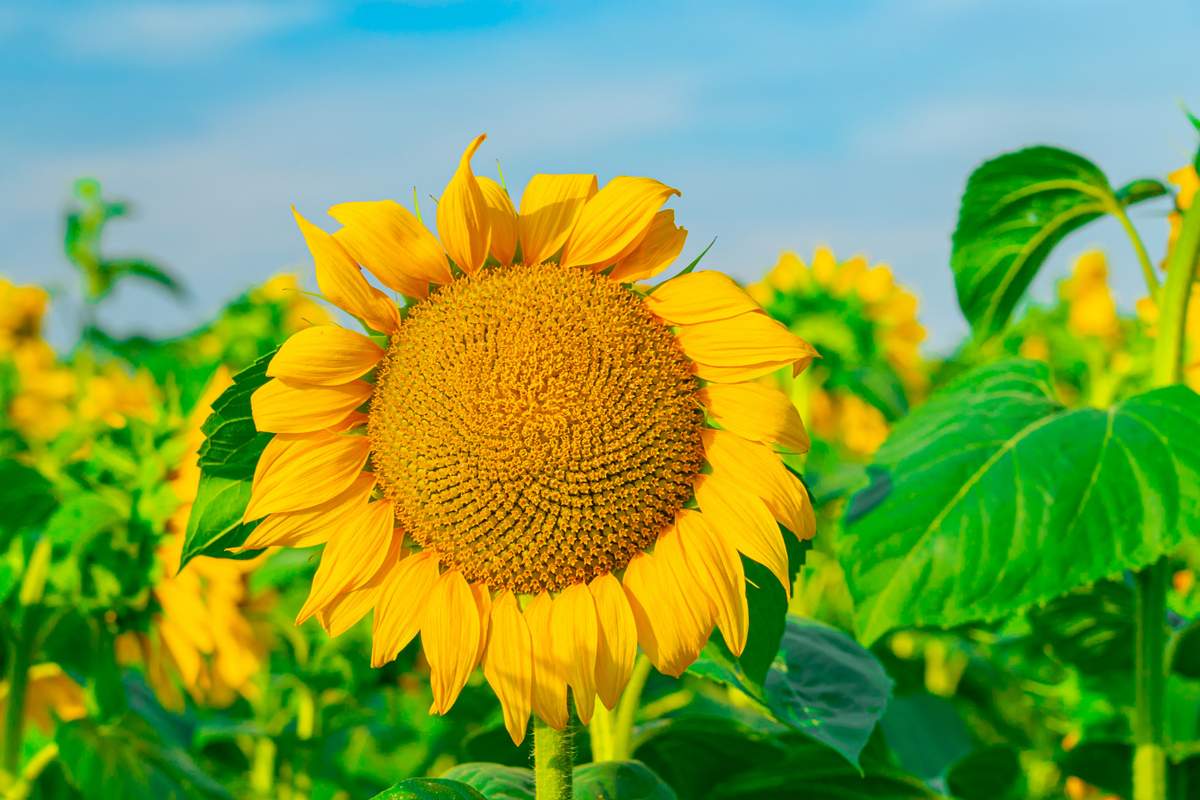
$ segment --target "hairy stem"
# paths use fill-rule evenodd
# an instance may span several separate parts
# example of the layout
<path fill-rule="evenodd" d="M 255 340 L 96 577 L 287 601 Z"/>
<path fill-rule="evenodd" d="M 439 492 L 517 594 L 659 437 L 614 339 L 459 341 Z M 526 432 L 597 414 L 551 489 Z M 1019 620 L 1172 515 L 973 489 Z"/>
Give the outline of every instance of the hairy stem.
<path fill-rule="evenodd" d="M 536 800 L 572 800 L 573 746 L 573 720 L 569 720 L 563 731 L 556 730 L 535 716 L 534 723 L 534 761 L 535 795 Z"/>

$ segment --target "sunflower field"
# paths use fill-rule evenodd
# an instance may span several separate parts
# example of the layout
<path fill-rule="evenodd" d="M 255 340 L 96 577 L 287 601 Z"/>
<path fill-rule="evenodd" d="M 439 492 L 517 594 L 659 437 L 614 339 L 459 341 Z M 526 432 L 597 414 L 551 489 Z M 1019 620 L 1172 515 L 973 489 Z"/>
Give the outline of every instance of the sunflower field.
<path fill-rule="evenodd" d="M 53 348 L 43 333 L 50 292 L 0 279 L 0 798 L 456 799 L 461 800 L 1108 799 L 1200 798 L 1200 439 L 1200 156 L 1168 175 L 1112 182 L 1101 166 L 1066 148 L 1020 147 L 983 160 L 965 180 L 946 273 L 971 333 L 940 354 L 927 347 L 916 296 L 877 255 L 785 250 L 752 281 L 734 281 L 690 237 L 671 202 L 681 191 L 654 178 L 543 173 L 520 188 L 482 173 L 483 134 L 468 143 L 433 201 L 348 199 L 314 220 L 292 212 L 311 256 L 310 275 L 281 274 L 233 299 L 210 322 L 175 338 L 114 335 L 97 314 L 119 284 L 142 283 L 170 302 L 185 286 L 156 260 L 114 253 L 110 233 L 132 209 L 82 178 L 64 215 L 64 249 L 85 300 L 71 346 Z M 1120 250 L 1073 252 L 1071 234 L 1102 218 L 1114 219 L 1129 241 Z M 1118 271 L 1138 275 L 1145 289 L 1133 312 L 1120 309 L 1109 280 Z M 1029 287 L 1067 252 L 1054 303 L 1033 300 Z M 1166 252 L 1149 252 L 1139 227 L 1169 225 Z M 1163 213 L 1130 218 L 1142 203 Z"/>

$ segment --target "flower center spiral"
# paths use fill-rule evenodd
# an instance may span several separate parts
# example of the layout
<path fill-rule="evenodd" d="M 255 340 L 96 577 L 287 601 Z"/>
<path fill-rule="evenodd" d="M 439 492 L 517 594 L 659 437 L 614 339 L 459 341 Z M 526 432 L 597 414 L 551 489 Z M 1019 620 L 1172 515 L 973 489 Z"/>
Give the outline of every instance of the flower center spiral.
<path fill-rule="evenodd" d="M 688 499 L 703 459 L 701 436 L 703 417 L 692 367 L 669 329 L 650 314 L 638 296 L 607 278 L 588 271 L 549 263 L 488 270 L 452 283 L 415 308 L 394 335 L 380 370 L 368 420 L 373 466 L 383 493 L 395 503 L 398 524 L 421 546 L 436 549 L 444 566 L 460 569 L 468 580 L 523 593 L 557 590 L 624 567 L 635 554 L 650 547 Z"/>

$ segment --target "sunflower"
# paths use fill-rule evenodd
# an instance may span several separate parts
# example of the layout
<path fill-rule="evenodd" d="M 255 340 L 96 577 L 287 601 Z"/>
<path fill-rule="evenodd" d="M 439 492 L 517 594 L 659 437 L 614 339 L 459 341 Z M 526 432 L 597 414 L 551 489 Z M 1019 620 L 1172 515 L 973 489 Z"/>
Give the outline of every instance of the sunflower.
<path fill-rule="evenodd" d="M 28 671 L 24 700 L 24 717 L 44 733 L 50 733 L 53 729 L 55 720 L 67 722 L 83 718 L 87 713 L 82 687 L 55 663 L 47 662 L 34 665 Z M 8 682 L 0 682 L 0 718 L 5 715 L 9 692 Z"/>
<path fill-rule="evenodd" d="M 69 403 L 75 392 L 75 378 L 69 369 L 60 365 L 53 349 L 43 337 L 43 324 L 49 301 L 48 293 L 40 287 L 32 285 L 17 285 L 0 277 L 0 360 L 11 364 L 15 383 L 4 410 L 8 421 L 29 440 L 44 441 L 53 438 L 71 423 Z"/>
<path fill-rule="evenodd" d="M 212 706 L 228 706 L 239 695 L 252 699 L 259 693 L 254 679 L 266 659 L 266 646 L 247 615 L 256 602 L 247 589 L 247 575 L 260 565 L 264 556 L 241 561 L 197 556 L 182 571 L 178 569 L 188 518 L 197 494 L 200 472 L 194 455 L 203 440 L 201 426 L 211 410 L 211 403 L 231 382 L 228 371 L 220 367 L 189 417 L 183 437 L 187 456 L 179 466 L 171 483 L 181 503 L 168 522 L 166 538 L 157 553 L 163 571 L 152 592 L 161 610 L 154 617 L 150 633 L 126 633 L 118 647 L 123 662 L 140 661 L 146 666 L 147 676 L 164 705 L 180 709 L 183 701 L 172 676 L 177 676 L 194 700 Z"/>
<path fill-rule="evenodd" d="M 814 342 L 823 358 L 809 386 L 798 387 L 798 401 L 806 407 L 815 434 L 824 441 L 837 443 L 852 456 L 869 456 L 881 445 L 889 430 L 888 418 L 880 408 L 863 398 L 858 384 L 867 372 L 893 376 L 909 402 L 919 398 L 928 387 L 928 378 L 919 348 L 927 333 L 916 317 L 917 299 L 910 291 L 896 284 L 890 268 L 884 264 L 871 265 L 861 255 L 839 262 L 829 248 L 819 247 L 809 264 L 790 251 L 782 254 L 774 268 L 760 282 L 748 287 L 751 294 L 773 316 L 799 335 Z"/>
<path fill-rule="evenodd" d="M 768 316 L 729 278 L 713 270 L 682 274 L 651 289 L 634 284 L 659 274 L 680 254 L 686 235 L 663 205 L 678 191 L 650 178 L 617 177 L 599 189 L 595 175 L 535 175 L 516 206 L 499 183 L 472 173 L 471 159 L 485 137 L 480 135 L 465 151 L 436 208 L 440 241 L 410 212 L 393 201 L 344 203 L 329 210 L 342 227 L 333 235 L 295 215 L 313 256 L 320 292 L 379 335 L 370 336 L 332 325 L 303 329 L 280 347 L 251 403 L 256 427 L 275 434 L 258 461 L 245 520 L 260 520 L 244 547 L 325 545 L 298 624 L 314 616 L 335 636 L 373 610 L 372 665 L 389 663 L 419 633 L 431 674 L 434 714 L 447 713 L 477 664 L 498 697 L 512 741 L 522 741 L 531 712 L 556 729 L 568 724 L 568 686 L 581 721 L 589 721 L 597 698 L 612 709 L 630 677 L 638 644 L 658 670 L 677 677 L 695 659 L 716 626 L 735 654 L 745 646 L 748 619 L 741 554 L 765 564 L 788 589 L 787 554 L 778 522 L 802 539 L 813 536 L 813 514 L 806 488 L 783 464 L 775 448 L 804 450 L 808 443 L 799 416 L 783 394 L 753 381 L 784 366 L 803 370 L 816 352 Z M 367 281 L 359 267 L 408 300 L 403 310 Z"/>

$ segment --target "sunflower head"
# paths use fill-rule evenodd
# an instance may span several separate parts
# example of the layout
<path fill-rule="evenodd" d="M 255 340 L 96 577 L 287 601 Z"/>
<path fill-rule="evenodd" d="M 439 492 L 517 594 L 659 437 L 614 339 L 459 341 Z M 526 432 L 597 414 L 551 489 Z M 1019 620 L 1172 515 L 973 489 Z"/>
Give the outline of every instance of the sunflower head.
<path fill-rule="evenodd" d="M 315 615 L 334 636 L 373 611 L 373 664 L 389 662 L 419 633 L 430 668 L 435 712 L 446 713 L 478 663 L 500 699 L 509 733 L 520 742 L 531 712 L 557 728 L 566 725 L 568 686 L 581 719 L 589 719 L 597 697 L 611 709 L 628 679 L 638 645 L 661 671 L 678 676 L 697 655 L 715 626 L 735 653 L 745 645 L 748 617 L 740 553 L 763 563 L 790 589 L 782 526 L 803 539 L 813 535 L 812 507 L 803 484 L 784 467 L 777 450 L 803 451 L 809 444 L 798 415 L 784 394 L 755 380 L 784 367 L 799 371 L 816 355 L 811 345 L 770 318 L 732 280 L 717 272 L 692 272 L 649 288 L 636 283 L 660 274 L 679 255 L 687 235 L 664 206 L 677 190 L 650 178 L 617 177 L 601 188 L 594 175 L 535 175 L 516 203 L 502 186 L 471 171 L 480 136 L 467 148 L 436 207 L 437 237 L 412 213 L 394 201 L 340 203 L 329 212 L 343 226 L 331 235 L 298 215 L 323 295 L 361 321 L 370 336 L 328 324 L 302 330 L 282 345 L 251 401 L 257 428 L 275 434 L 260 458 L 245 519 L 261 520 L 243 547 L 325 545 L 300 622 Z M 403 311 L 362 272 L 407 300 Z"/>

